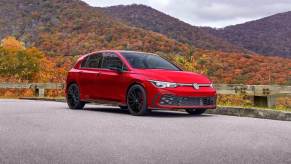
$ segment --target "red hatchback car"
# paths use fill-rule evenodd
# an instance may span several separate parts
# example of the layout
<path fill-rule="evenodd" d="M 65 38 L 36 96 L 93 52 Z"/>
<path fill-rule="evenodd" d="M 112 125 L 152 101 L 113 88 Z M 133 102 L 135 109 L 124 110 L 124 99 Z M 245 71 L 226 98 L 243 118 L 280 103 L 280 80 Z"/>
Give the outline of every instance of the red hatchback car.
<path fill-rule="evenodd" d="M 101 51 L 88 54 L 80 57 L 74 67 L 69 71 L 66 83 L 66 95 L 69 108 L 74 109 L 82 109 L 87 102 L 95 102 L 100 100 L 112 102 L 117 102 L 122 109 L 128 108 L 132 115 L 143 115 L 155 109 L 185 109 L 189 114 L 198 115 L 203 113 L 207 109 L 212 109 L 216 108 L 216 91 L 213 87 L 211 81 L 206 77 L 196 73 L 183 71 L 175 65 L 155 54 L 130 51 Z"/>

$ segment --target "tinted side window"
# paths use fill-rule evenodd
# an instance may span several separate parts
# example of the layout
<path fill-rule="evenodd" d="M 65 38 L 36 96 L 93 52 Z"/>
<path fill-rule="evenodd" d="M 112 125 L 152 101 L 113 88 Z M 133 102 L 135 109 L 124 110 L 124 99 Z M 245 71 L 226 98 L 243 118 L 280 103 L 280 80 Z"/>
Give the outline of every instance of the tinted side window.
<path fill-rule="evenodd" d="M 88 61 L 88 56 L 85 58 L 84 58 L 82 62 L 80 67 L 82 68 L 86 67 L 87 59 Z"/>
<path fill-rule="evenodd" d="M 121 68 L 123 67 L 123 63 L 122 62 L 116 54 L 110 53 L 104 53 L 103 56 L 102 68 L 110 69 L 111 68 Z"/>
<path fill-rule="evenodd" d="M 100 54 L 92 54 L 94 55 L 90 55 L 87 60 L 86 65 L 85 67 L 90 68 L 100 68 L 101 63 L 102 59 L 102 55 Z"/>

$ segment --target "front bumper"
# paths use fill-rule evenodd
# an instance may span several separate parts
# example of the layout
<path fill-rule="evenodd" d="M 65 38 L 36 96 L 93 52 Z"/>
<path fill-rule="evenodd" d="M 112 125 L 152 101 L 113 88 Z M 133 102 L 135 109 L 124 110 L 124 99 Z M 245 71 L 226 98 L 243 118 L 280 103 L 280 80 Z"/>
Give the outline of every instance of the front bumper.
<path fill-rule="evenodd" d="M 197 90 L 192 87 L 184 87 L 170 88 L 160 89 L 153 86 L 148 89 L 149 94 L 148 99 L 148 107 L 151 109 L 215 109 L 216 107 L 216 90 L 210 87 L 202 87 Z"/>

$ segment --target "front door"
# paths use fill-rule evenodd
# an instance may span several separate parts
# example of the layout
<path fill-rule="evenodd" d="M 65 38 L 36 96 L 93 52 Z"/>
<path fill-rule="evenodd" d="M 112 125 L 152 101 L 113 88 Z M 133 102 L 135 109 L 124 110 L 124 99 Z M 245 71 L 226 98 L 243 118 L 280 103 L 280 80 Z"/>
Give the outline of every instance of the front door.
<path fill-rule="evenodd" d="M 99 81 L 101 86 L 100 91 L 103 99 L 115 101 L 120 101 L 124 92 L 126 77 L 126 73 L 118 71 L 117 70 L 117 69 L 121 69 L 124 67 L 123 63 L 119 57 L 114 53 L 109 52 L 107 53 L 103 53 L 103 58 L 101 67 L 100 72 L 100 76 Z"/>

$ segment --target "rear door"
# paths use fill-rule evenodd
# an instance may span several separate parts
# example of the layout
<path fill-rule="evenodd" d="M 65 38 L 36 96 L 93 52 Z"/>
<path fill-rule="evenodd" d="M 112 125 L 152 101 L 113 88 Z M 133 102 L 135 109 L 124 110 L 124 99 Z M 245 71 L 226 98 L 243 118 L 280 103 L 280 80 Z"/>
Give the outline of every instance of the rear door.
<path fill-rule="evenodd" d="M 80 80 L 79 78 L 80 83 L 80 87 L 81 95 L 84 99 L 91 100 L 97 99 L 101 96 L 98 95 L 99 91 L 99 81 L 100 69 L 102 58 L 102 53 L 98 53 L 90 55 L 89 55 L 85 61 L 81 64 L 80 73 Z"/>

